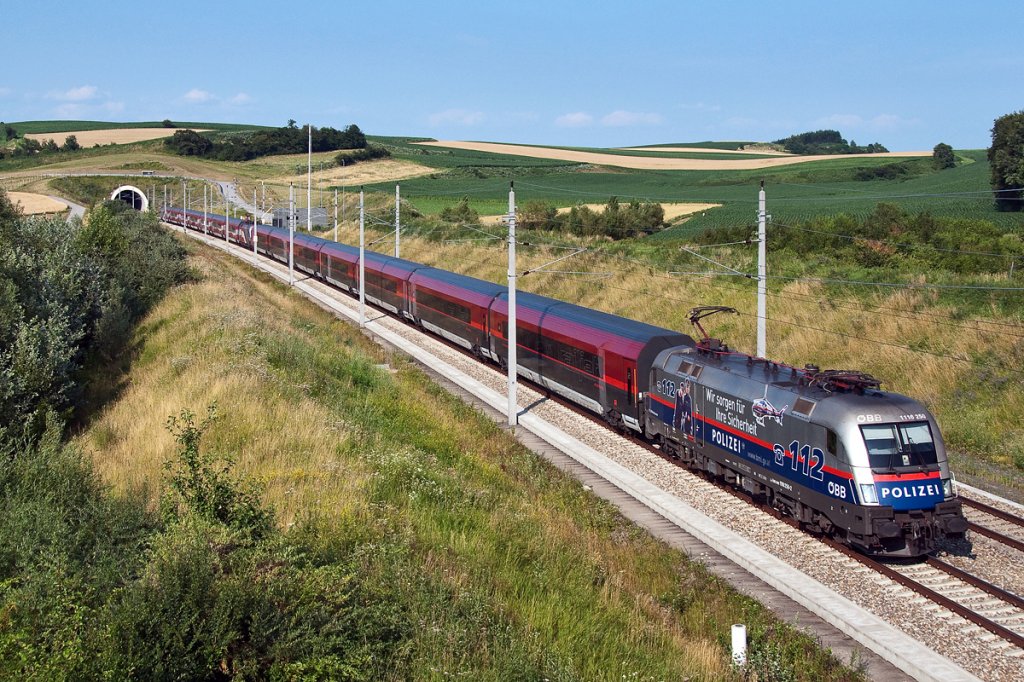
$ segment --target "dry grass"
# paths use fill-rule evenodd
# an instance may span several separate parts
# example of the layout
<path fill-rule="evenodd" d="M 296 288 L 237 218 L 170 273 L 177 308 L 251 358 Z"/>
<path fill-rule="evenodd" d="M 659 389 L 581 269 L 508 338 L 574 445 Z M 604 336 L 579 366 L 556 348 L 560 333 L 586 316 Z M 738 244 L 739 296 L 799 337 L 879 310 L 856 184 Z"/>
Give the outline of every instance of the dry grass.
<path fill-rule="evenodd" d="M 308 304 L 282 293 L 273 286 L 248 277 L 231 264 L 232 274 L 200 253 L 193 260 L 205 277 L 201 282 L 184 287 L 162 303 L 150 316 L 156 322 L 140 331 L 146 350 L 133 369 L 131 382 L 117 402 L 111 404 L 80 442 L 92 454 L 100 472 L 117 490 L 150 489 L 155 502 L 153 483 L 163 464 L 175 454 L 175 441 L 165 427 L 167 418 L 187 408 L 200 416 L 214 402 L 223 418 L 214 425 L 203 444 L 212 451 L 237 454 L 239 468 L 266 486 L 266 496 L 285 525 L 310 508 L 334 509 L 340 517 L 352 512 L 352 490 L 360 486 L 363 473 L 353 461 L 339 458 L 338 449 L 347 437 L 345 426 L 338 424 L 327 410 L 298 391 L 293 403 L 281 396 L 255 340 L 269 328 L 283 333 L 296 333 L 289 323 L 296 308 Z M 267 303 L 280 314 L 266 315 Z"/>
<path fill-rule="evenodd" d="M 14 191 L 8 193 L 8 197 L 15 205 L 19 206 L 22 212 L 27 215 L 52 214 L 65 212 L 69 209 L 66 205 L 47 196 L 39 194 Z"/>
<path fill-rule="evenodd" d="M 423 145 L 547 159 L 568 161 L 643 170 L 754 170 L 817 161 L 865 157 L 876 158 L 893 157 L 898 158 L 931 156 L 932 152 L 924 151 L 898 152 L 874 154 L 858 154 L 807 156 L 786 155 L 775 158 L 745 159 L 734 159 L 730 160 L 631 156 L 509 144 L 454 141 L 419 142 Z M 723 150 L 701 149 L 705 153 L 722 153 Z"/>
<path fill-rule="evenodd" d="M 127 144 L 173 136 L 177 129 L 161 128 L 127 128 L 123 129 L 71 131 L 58 133 L 37 133 L 24 135 L 24 137 L 42 142 L 52 139 L 60 146 L 68 136 L 75 136 L 78 143 L 83 147 L 91 147 L 96 145 L 119 144 Z M 198 132 L 206 132 L 208 129 L 194 129 Z"/>

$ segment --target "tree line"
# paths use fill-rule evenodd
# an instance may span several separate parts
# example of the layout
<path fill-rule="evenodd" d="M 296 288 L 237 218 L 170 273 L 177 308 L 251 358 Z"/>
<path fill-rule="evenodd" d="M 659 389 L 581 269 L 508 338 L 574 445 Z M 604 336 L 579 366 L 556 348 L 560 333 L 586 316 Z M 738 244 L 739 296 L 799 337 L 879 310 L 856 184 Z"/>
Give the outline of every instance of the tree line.
<path fill-rule="evenodd" d="M 181 156 L 193 156 L 230 161 L 244 161 L 270 155 L 297 154 L 306 152 L 309 146 L 309 132 L 306 127 L 297 127 L 294 120 L 289 120 L 287 125 L 279 128 L 226 135 L 221 135 L 217 141 L 207 136 L 190 129 L 180 129 L 164 142 L 168 150 Z M 339 131 L 331 127 L 311 127 L 313 152 L 321 152 L 348 149 L 362 149 L 368 147 L 365 135 L 354 123 Z"/>
<path fill-rule="evenodd" d="M 73 152 L 79 150 L 81 146 L 74 135 L 66 136 L 63 145 L 58 145 L 54 139 L 48 139 L 42 142 L 32 138 L 20 137 L 14 127 L 0 121 L 0 159 L 9 157 L 14 158 L 21 158 L 45 154 L 50 154 L 60 152 Z M 7 142 L 13 142 L 13 148 L 7 149 Z"/>
<path fill-rule="evenodd" d="M 869 153 L 882 153 L 890 151 L 885 147 L 877 142 L 864 146 L 859 146 L 852 140 L 848 142 L 837 130 L 819 130 L 792 135 L 786 138 L 777 140 L 773 143 L 780 145 L 788 152 L 801 155 L 823 155 Z"/>
<path fill-rule="evenodd" d="M 547 231 L 584 237 L 602 237 L 613 240 L 633 238 L 651 234 L 667 227 L 664 210 L 660 203 L 635 200 L 623 205 L 616 196 L 609 199 L 601 212 L 582 204 L 571 207 L 568 211 L 560 212 L 555 205 L 541 200 L 528 201 L 518 209 L 516 219 L 517 228 L 523 230 Z M 451 223 L 479 223 L 479 213 L 470 207 L 468 196 L 459 202 L 440 211 L 439 218 L 443 221 Z"/>

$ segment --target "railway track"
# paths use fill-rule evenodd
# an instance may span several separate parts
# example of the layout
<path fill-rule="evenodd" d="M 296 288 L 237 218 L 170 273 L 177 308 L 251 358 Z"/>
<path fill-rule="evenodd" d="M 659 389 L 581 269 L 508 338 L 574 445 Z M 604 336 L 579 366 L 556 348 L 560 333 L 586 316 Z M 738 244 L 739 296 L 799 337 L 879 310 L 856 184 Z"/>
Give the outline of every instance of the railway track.
<path fill-rule="evenodd" d="M 1024 599 L 980 578 L 938 559 L 930 557 L 923 562 L 911 563 L 883 563 L 830 540 L 823 540 L 838 551 L 972 623 L 1001 638 L 1024 654 Z"/>
<path fill-rule="evenodd" d="M 969 530 L 1024 553 L 1024 519 L 1003 510 L 968 497 L 961 496 L 961 501 L 964 507 L 973 510 L 972 517 L 980 517 L 982 524 L 969 517 Z"/>

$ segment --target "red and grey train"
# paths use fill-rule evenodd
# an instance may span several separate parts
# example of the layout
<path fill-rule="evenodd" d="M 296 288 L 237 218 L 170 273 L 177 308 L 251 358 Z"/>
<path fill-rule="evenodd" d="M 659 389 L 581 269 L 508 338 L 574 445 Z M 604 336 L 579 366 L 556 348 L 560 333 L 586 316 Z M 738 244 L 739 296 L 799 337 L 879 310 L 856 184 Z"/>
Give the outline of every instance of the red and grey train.
<path fill-rule="evenodd" d="M 519 375 L 606 419 L 614 427 L 640 435 L 693 468 L 734 485 L 800 521 L 805 527 L 877 556 L 917 557 L 935 550 L 942 539 L 963 537 L 967 527 L 954 487 L 938 425 L 924 406 L 908 397 L 880 390 L 878 381 L 860 373 L 799 369 L 732 351 L 715 339 L 697 340 L 678 332 L 526 292 L 517 292 L 517 365 Z M 371 303 L 501 366 L 507 357 L 508 299 L 504 286 L 398 258 L 365 251 L 365 297 Z M 294 268 L 352 294 L 359 295 L 359 249 L 307 234 L 294 234 Z M 172 208 L 163 210 L 163 220 L 224 238 L 225 218 Z M 257 252 L 287 264 L 290 236 L 287 229 L 255 225 Z M 252 250 L 253 224 L 231 219 L 227 239 Z"/>

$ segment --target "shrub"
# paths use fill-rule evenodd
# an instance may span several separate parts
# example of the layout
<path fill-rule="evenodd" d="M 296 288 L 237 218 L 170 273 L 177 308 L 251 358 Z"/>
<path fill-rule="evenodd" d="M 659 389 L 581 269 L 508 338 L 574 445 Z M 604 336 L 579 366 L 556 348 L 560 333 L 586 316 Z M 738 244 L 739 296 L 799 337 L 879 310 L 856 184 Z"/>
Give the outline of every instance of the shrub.
<path fill-rule="evenodd" d="M 206 418 L 197 426 L 193 412 L 184 409 L 178 417 L 170 416 L 166 427 L 174 434 L 179 446 L 178 458 L 164 464 L 169 474 L 168 483 L 169 491 L 162 501 L 165 519 L 176 522 L 192 515 L 210 523 L 217 523 L 252 540 L 259 540 L 269 533 L 273 524 L 273 513 L 262 506 L 257 488 L 252 484 L 231 475 L 232 459 L 200 452 L 199 444 L 204 433 L 216 419 L 215 406 L 210 406 Z"/>

